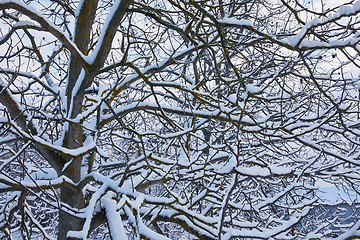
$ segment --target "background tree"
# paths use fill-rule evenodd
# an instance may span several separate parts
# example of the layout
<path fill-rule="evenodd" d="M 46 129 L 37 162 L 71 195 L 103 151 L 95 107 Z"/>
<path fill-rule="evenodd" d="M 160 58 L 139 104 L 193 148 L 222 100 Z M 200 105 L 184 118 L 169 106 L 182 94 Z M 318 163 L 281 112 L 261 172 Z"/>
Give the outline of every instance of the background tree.
<path fill-rule="evenodd" d="M 328 220 L 319 217 L 319 229 L 301 227 L 309 211 L 323 202 L 316 196 L 320 183 L 327 182 L 338 185 L 354 193 L 359 194 L 359 129 L 358 60 L 360 35 L 359 24 L 360 2 L 350 1 L 341 6 L 328 6 L 321 2 L 233 0 L 190 1 L 172 0 L 163 1 L 101 0 L 63 1 L 53 0 L 31 1 L 1 0 L 0 117 L 0 228 L 4 237 L 21 235 L 25 238 L 54 238 L 169 239 L 184 238 L 217 239 L 245 238 L 252 239 L 329 237 Z M 338 232 L 343 237 L 360 236 L 357 217 Z"/>

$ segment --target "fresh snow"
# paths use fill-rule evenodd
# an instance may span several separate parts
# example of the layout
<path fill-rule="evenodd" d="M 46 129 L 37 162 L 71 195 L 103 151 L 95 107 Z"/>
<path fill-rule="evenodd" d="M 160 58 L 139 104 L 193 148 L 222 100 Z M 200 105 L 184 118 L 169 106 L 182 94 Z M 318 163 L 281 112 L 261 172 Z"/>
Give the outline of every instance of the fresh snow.
<path fill-rule="evenodd" d="M 260 92 L 261 92 L 261 88 L 253 84 L 248 84 L 246 87 L 247 92 L 254 94 L 256 94 Z"/>
<path fill-rule="evenodd" d="M 104 196 L 101 200 L 101 204 L 104 209 L 105 209 L 106 219 L 109 227 L 111 238 L 111 239 L 116 240 L 124 240 L 128 239 L 120 214 L 117 210 L 117 205 L 116 201 L 111 199 L 106 196 Z"/>
<path fill-rule="evenodd" d="M 351 5 L 353 6 L 341 6 L 336 13 L 329 14 L 326 18 L 322 19 L 318 18 L 315 18 L 308 22 L 300 29 L 296 35 L 286 38 L 280 41 L 293 47 L 299 46 L 300 47 L 328 47 L 343 46 L 351 44 L 355 42 L 359 42 L 359 39 L 350 38 L 344 42 L 343 40 L 339 41 L 335 40 L 328 43 L 317 41 L 312 41 L 304 39 L 304 38 L 307 33 L 311 28 L 325 24 L 334 20 L 339 19 L 343 17 L 351 16 L 356 13 L 360 13 L 360 1 L 357 1 Z"/>
<path fill-rule="evenodd" d="M 21 21 L 17 22 L 12 26 L 16 28 L 17 27 L 32 26 L 38 26 L 38 25 L 31 21 Z"/>
<path fill-rule="evenodd" d="M 251 26 L 253 25 L 251 21 L 250 20 L 240 19 L 242 20 L 237 19 L 234 17 L 225 17 L 222 19 L 218 20 L 218 22 L 224 24 L 229 25 L 246 26 Z"/>

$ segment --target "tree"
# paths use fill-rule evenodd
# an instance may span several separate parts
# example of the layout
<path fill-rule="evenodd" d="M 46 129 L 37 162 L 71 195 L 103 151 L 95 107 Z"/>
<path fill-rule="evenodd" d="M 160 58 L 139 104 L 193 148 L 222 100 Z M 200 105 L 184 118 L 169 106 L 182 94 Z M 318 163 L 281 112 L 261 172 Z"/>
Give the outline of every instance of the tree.
<path fill-rule="evenodd" d="M 0 4 L 1 13 L 0 102 L 0 193 L 0 228 L 4 236 L 21 235 L 25 238 L 85 239 L 89 238 L 134 239 L 174 239 L 180 237 L 206 239 L 267 239 L 310 238 L 315 234 L 297 226 L 314 207 L 322 203 L 316 194 L 321 182 L 333 183 L 359 195 L 359 129 L 358 60 L 360 36 L 359 25 L 360 2 L 350 1 L 341 6 L 327 6 L 321 2 L 308 3 L 286 0 L 213 0 L 209 1 L 161 0 L 65 0 L 2 0 Z M 342 230 L 348 236 L 359 236 L 359 220 Z M 315 237 L 326 237 L 328 233 L 319 229 Z"/>

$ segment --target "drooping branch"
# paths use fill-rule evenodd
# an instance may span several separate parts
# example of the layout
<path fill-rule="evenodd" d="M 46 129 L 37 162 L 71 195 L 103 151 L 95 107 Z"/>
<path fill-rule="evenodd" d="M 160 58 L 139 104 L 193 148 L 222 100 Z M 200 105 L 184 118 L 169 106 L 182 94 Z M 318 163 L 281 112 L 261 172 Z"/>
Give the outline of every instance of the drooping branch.
<path fill-rule="evenodd" d="M 15 122 L 24 132 L 34 136 L 38 135 L 38 132 L 34 124 L 30 119 L 22 108 L 14 98 L 10 92 L 4 84 L 0 77 L 0 102 L 6 109 L 9 113 L 11 117 Z M 60 155 L 54 151 L 49 149 L 42 146 L 38 143 L 34 141 L 34 145 L 37 150 L 48 162 L 56 171 L 56 172 L 60 173 L 62 167 L 63 161 Z"/>
<path fill-rule="evenodd" d="M 45 29 L 54 36 L 70 51 L 72 55 L 77 56 L 78 61 L 82 62 L 83 67 L 88 68 L 88 63 L 85 56 L 71 40 L 65 35 L 63 33 L 56 25 L 49 21 L 40 13 L 35 9 L 19 1 L 14 1 L 8 0 L 10 1 L 6 1 L 0 2 L 0 10 L 11 9 L 17 10 L 27 16 L 41 25 Z"/>

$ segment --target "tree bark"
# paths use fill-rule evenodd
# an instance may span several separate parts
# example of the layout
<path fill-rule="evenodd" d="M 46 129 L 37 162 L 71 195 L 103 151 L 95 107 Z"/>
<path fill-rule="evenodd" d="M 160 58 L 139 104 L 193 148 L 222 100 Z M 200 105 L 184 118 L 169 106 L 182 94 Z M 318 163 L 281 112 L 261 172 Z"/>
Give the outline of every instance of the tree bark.
<path fill-rule="evenodd" d="M 88 54 L 88 49 L 90 41 L 92 27 L 96 12 L 98 0 L 85 0 L 82 5 L 77 18 L 77 22 L 74 35 L 74 41 L 80 51 L 85 54 Z M 77 92 L 73 92 L 82 70 L 84 67 L 74 54 L 72 55 L 69 68 L 69 74 L 66 91 L 68 117 L 69 115 L 72 119 L 82 112 L 82 102 L 84 94 L 83 89 L 79 89 Z M 82 229 L 83 223 L 83 219 L 61 210 L 59 214 L 59 228 L 58 239 L 60 240 L 67 239 L 67 233 L 70 231 L 77 231 Z M 61 202 L 66 204 L 75 209 L 81 209 L 86 206 L 84 196 L 81 189 L 77 189 L 68 185 L 64 185 L 60 190 Z M 69 123 L 69 126 L 65 133 L 63 145 L 68 148 L 74 149 L 83 146 L 84 138 L 83 127 L 78 123 Z M 66 163 L 69 164 L 63 171 L 64 175 L 76 183 L 81 180 L 81 173 L 82 157 L 78 157 L 76 158 L 70 158 L 66 159 Z M 89 82 L 93 82 L 92 78 Z"/>
<path fill-rule="evenodd" d="M 96 76 L 97 71 L 103 66 L 107 57 L 111 49 L 112 42 L 115 36 L 117 29 L 121 22 L 132 0 L 121 0 L 108 25 L 104 30 L 104 38 L 102 42 L 97 42 L 100 44 L 99 49 L 94 61 L 90 67 L 84 66 L 78 61 L 77 56 L 73 56 L 70 61 L 69 74 L 66 91 L 68 116 L 74 118 L 82 113 L 82 105 L 86 89 L 91 86 Z M 85 0 L 77 18 L 77 23 L 75 31 L 74 41 L 77 46 L 85 55 L 88 54 L 90 40 L 93 22 L 96 14 L 98 0 Z M 66 239 L 68 231 L 81 230 L 83 224 L 83 220 L 64 211 L 61 211 L 59 217 L 59 229 L 58 240 Z M 77 189 L 64 185 L 61 189 L 61 202 L 62 202 L 74 208 L 80 209 L 86 207 L 85 199 L 81 189 Z M 68 148 L 77 148 L 83 146 L 85 138 L 83 130 L 83 126 L 79 123 L 70 123 L 65 135 L 63 145 Z M 70 158 L 66 160 L 67 163 L 72 162 L 64 170 L 63 174 L 75 182 L 79 182 L 81 178 L 82 157 Z M 84 74 L 83 78 L 80 78 L 80 74 Z M 82 81 L 80 84 L 78 81 Z"/>

